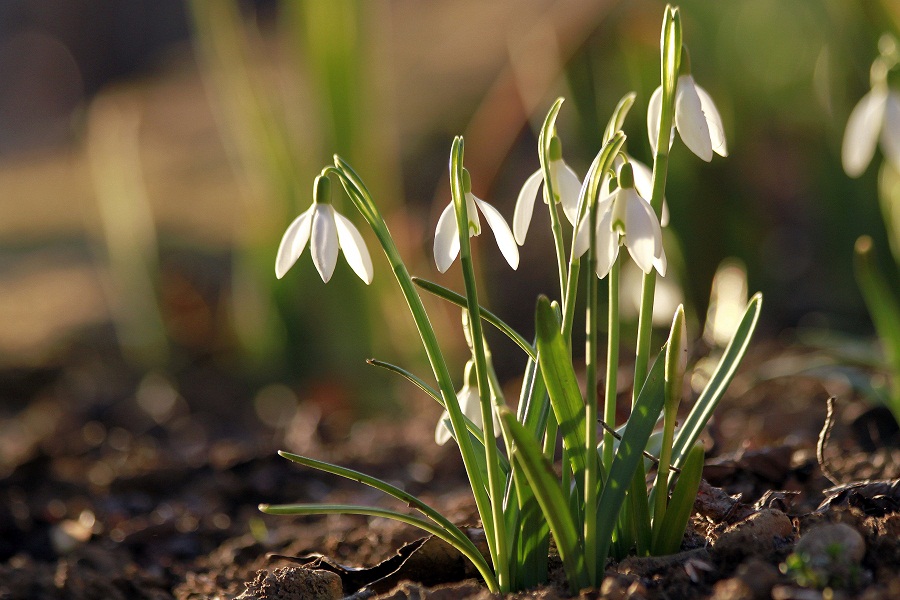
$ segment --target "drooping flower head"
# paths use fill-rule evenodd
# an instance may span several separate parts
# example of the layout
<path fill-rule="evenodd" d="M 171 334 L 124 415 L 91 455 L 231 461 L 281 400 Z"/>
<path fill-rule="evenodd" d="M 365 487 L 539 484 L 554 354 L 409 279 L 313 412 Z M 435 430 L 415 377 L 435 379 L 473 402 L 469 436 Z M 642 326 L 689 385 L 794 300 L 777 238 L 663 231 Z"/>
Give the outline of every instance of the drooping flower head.
<path fill-rule="evenodd" d="M 710 162 L 714 152 L 723 157 L 727 156 L 727 147 L 721 117 L 712 99 L 704 89 L 696 84 L 691 74 L 688 51 L 683 47 L 675 97 L 675 117 L 673 130 L 669 144 L 670 148 L 676 128 L 684 144 L 696 155 L 706 162 Z M 662 103 L 662 86 L 653 92 L 648 107 L 648 133 L 652 151 L 656 153 Z"/>
<path fill-rule="evenodd" d="M 330 193 L 330 180 L 323 174 L 316 177 L 314 184 L 314 203 L 290 224 L 282 237 L 277 254 L 275 269 L 277 278 L 281 279 L 294 264 L 302 253 L 308 242 L 310 241 L 312 260 L 323 281 L 327 283 L 330 279 L 335 268 L 339 249 L 343 251 L 346 260 L 357 275 L 367 284 L 371 283 L 373 276 L 373 266 L 365 242 L 357 228 L 345 217 L 336 211 L 331 204 Z"/>
<path fill-rule="evenodd" d="M 482 230 L 479 216 L 479 212 L 483 215 L 494 235 L 502 254 L 513 269 L 517 268 L 519 260 L 518 248 L 509 226 L 498 210 L 488 203 L 471 194 L 471 178 L 467 170 L 463 168 L 463 185 L 466 202 L 466 210 L 468 221 L 468 232 L 470 237 L 479 236 Z M 434 243 L 434 258 L 439 272 L 446 272 L 460 252 L 459 231 L 453 202 L 451 201 L 441 214 L 437 224 Z"/>
<path fill-rule="evenodd" d="M 645 274 L 655 268 L 664 277 L 667 263 L 662 241 L 660 224 L 650 204 L 636 191 L 633 170 L 630 163 L 625 163 L 619 170 L 615 188 L 599 200 L 597 206 L 596 241 L 595 255 L 597 277 L 605 278 L 618 256 L 620 245 L 624 245 L 635 262 Z M 585 215 L 577 230 L 574 243 L 576 256 L 580 256 L 586 252 L 590 244 L 589 215 Z"/>
<path fill-rule="evenodd" d="M 859 177 L 865 171 L 872 159 L 879 140 L 885 156 L 896 169 L 900 171 L 900 94 L 888 86 L 888 73 L 898 63 L 896 43 L 890 36 L 884 36 L 881 42 L 882 56 L 876 59 L 870 71 L 871 89 L 858 103 L 851 113 L 846 126 L 842 147 L 842 162 L 845 172 L 852 177 Z"/>
<path fill-rule="evenodd" d="M 549 151 L 550 159 L 548 167 L 550 172 L 551 184 L 555 192 L 556 201 L 560 203 L 569 222 L 574 225 L 577 218 L 578 201 L 581 182 L 574 170 L 563 160 L 562 155 L 561 143 L 558 137 L 554 135 L 550 140 Z M 535 201 L 543 180 L 543 171 L 539 168 L 525 181 L 517 199 L 513 219 L 513 230 L 516 242 L 520 245 L 524 244 L 527 232 L 533 213 Z"/>

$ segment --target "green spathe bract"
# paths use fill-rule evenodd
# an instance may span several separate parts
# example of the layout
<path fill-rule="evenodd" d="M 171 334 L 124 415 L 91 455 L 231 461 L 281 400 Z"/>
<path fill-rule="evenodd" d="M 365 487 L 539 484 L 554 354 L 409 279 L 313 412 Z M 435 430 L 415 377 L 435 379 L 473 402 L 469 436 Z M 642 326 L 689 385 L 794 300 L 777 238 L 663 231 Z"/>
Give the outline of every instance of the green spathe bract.
<path fill-rule="evenodd" d="M 558 98 L 549 111 L 538 136 L 539 173 L 529 178 L 527 189 L 537 191 L 534 177 L 541 176 L 553 237 L 560 299 L 537 298 L 534 343 L 480 304 L 470 239 L 479 229 L 470 227 L 472 206 L 477 206 L 493 230 L 507 236 L 497 242 L 512 268 L 509 228 L 500 212 L 482 200 L 472 201 L 470 176 L 464 165 L 464 144 L 461 136 L 453 140 L 449 164 L 451 203 L 440 220 L 441 252 L 434 252 L 440 269 L 451 268 L 457 247 L 464 288 L 461 294 L 433 282 L 411 277 L 371 194 L 355 171 L 339 157 L 322 171 L 315 190 L 324 192 L 330 178 L 336 179 L 372 229 L 383 250 L 417 326 L 435 381 L 374 358 L 368 362 L 404 377 L 447 410 L 442 422 L 458 445 L 485 534 L 488 556 L 483 556 L 463 531 L 433 508 L 403 490 L 365 474 L 282 451 L 281 455 L 299 464 L 358 481 L 386 493 L 422 516 L 382 508 L 327 504 L 260 506 L 271 514 L 351 513 L 390 518 L 413 525 L 447 541 L 475 565 L 491 592 L 510 592 L 547 582 L 550 535 L 554 539 L 572 592 L 601 583 L 608 556 L 677 552 L 696 495 L 703 464 L 703 449 L 695 441 L 734 375 L 755 328 L 762 299 L 753 297 L 743 320 L 711 380 L 676 436 L 674 418 L 684 378 L 686 349 L 684 310 L 677 310 L 667 348 L 651 348 L 649 334 L 655 290 L 654 271 L 644 276 L 631 414 L 617 441 L 611 432 L 599 437 L 599 420 L 614 427 L 621 326 L 618 311 L 620 263 L 629 255 L 617 251 L 619 243 L 629 243 L 629 253 L 648 251 L 640 238 L 650 232 L 658 242 L 660 212 L 664 195 L 676 84 L 682 51 L 680 13 L 672 6 L 666 8 L 661 41 L 661 110 L 651 198 L 633 197 L 629 210 L 640 209 L 643 227 L 624 229 L 611 236 L 597 230 L 610 218 L 610 203 L 601 198 L 605 190 L 631 186 L 631 169 L 621 128 L 636 95 L 626 94 L 615 109 L 574 204 L 568 191 L 564 208 L 574 227 L 568 228 L 559 217 L 560 193 L 552 165 L 561 161 L 561 144 L 556 124 L 563 100 Z M 461 409 L 453 380 L 419 293 L 420 288 L 463 309 L 465 330 L 475 376 L 467 388 L 467 403 L 476 387 L 480 418 L 467 418 Z M 501 331 L 521 348 L 525 371 L 516 413 L 506 406 L 484 337 L 484 321 Z M 599 350 L 603 343 L 597 270 L 598 243 L 616 243 L 603 256 L 613 256 L 609 271 L 609 309 L 606 316 L 605 358 Z M 659 472 L 648 498 L 642 455 L 662 414 L 664 424 Z M 584 365 L 586 392 L 578 384 L 582 365 L 573 359 L 572 337 L 575 310 L 585 310 L 586 341 Z M 606 361 L 606 386 L 601 420 L 597 390 L 603 357 Z M 585 295 L 579 304 L 581 259 L 587 256 Z M 498 445 L 491 430 L 474 422 L 493 423 L 498 416 L 502 438 Z M 562 459 L 557 463 L 557 441 L 562 438 Z M 669 474 L 669 464 L 680 469 L 678 477 Z M 647 255 L 631 254 L 645 262 Z"/>

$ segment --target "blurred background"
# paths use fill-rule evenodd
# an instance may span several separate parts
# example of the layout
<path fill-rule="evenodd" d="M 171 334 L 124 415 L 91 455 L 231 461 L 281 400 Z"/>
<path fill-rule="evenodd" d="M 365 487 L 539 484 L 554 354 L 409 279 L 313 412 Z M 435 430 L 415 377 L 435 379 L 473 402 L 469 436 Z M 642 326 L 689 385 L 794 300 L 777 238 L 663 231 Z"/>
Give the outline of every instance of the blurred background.
<path fill-rule="evenodd" d="M 170 423 L 181 413 L 206 414 L 209 428 L 241 428 L 247 415 L 277 429 L 301 411 L 340 433 L 354 417 L 395 406 L 395 382 L 364 364 L 371 355 L 427 373 L 417 336 L 374 237 L 364 230 L 375 264 L 375 280 L 369 290 L 340 259 L 333 281 L 324 286 L 306 252 L 283 281 L 274 279 L 274 257 L 285 226 L 310 203 L 312 179 L 336 151 L 350 161 L 371 188 L 413 273 L 460 289 L 458 267 L 438 278 L 430 257 L 436 218 L 448 201 L 447 162 L 452 136 L 463 133 L 475 193 L 493 203 L 510 221 L 519 187 L 537 167 L 536 130 L 555 97 L 566 96 L 559 123 L 565 158 L 582 176 L 598 148 L 606 120 L 621 95 L 635 90 L 638 100 L 625 124 L 630 154 L 649 163 L 645 106 L 659 79 L 659 31 L 665 2 L 649 0 L 352 1 L 12 0 L 0 3 L 0 387 L 4 416 L 22 415 L 26 402 L 47 385 L 65 385 L 62 401 L 109 420 L 128 402 L 150 425 Z M 750 291 L 764 292 L 763 336 L 808 326 L 867 336 L 872 329 L 852 274 L 852 247 L 858 234 L 871 234 L 878 248 L 888 247 L 877 199 L 875 165 L 858 180 L 848 179 L 840 165 L 841 138 L 850 110 L 869 88 L 869 68 L 882 32 L 900 33 L 900 5 L 894 0 L 823 0 L 816 2 L 686 0 L 680 4 L 695 80 L 713 96 L 723 117 L 731 156 L 703 164 L 676 141 L 669 172 L 671 281 L 695 315 L 705 315 L 713 273 L 722 259 L 736 256 L 747 268 Z M 478 240 L 486 305 L 531 336 L 535 294 L 555 290 L 550 240 L 538 209 L 518 272 L 510 272 L 492 241 Z M 465 349 L 457 310 L 429 301 L 435 323 L 447 333 L 445 350 L 461 375 Z M 516 377 L 523 359 L 494 349 L 502 378 Z M 4 438 L 5 454 L 25 451 L 29 433 Z M 349 203 L 336 193 L 336 207 L 359 223 Z"/>

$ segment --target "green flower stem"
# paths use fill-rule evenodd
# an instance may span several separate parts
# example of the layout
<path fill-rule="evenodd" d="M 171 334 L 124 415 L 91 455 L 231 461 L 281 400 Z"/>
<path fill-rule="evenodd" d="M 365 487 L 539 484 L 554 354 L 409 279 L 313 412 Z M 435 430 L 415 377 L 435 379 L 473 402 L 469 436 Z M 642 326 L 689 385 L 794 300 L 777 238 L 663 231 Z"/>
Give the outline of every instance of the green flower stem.
<path fill-rule="evenodd" d="M 652 539 L 652 547 L 656 548 L 667 506 L 669 469 L 671 462 L 677 407 L 677 403 L 672 408 L 667 402 L 664 411 L 663 438 L 654 486 L 655 492 L 655 503 L 653 516 Z"/>
<path fill-rule="evenodd" d="M 486 516 L 492 521 L 492 556 L 501 592 L 511 591 L 507 541 L 503 511 L 503 494 L 504 480 L 498 466 L 498 448 L 493 436 L 493 415 L 492 396 L 488 374 L 489 370 L 483 342 L 484 337 L 469 235 L 469 221 L 463 185 L 463 160 L 464 144 L 461 136 L 454 138 L 450 159 L 451 193 L 454 204 L 460 240 L 460 262 L 462 267 L 473 346 L 483 425 L 483 437 L 487 470 L 490 514 L 481 513 L 483 522 Z"/>
<path fill-rule="evenodd" d="M 682 36 L 680 16 L 677 8 L 667 6 L 662 27 L 661 40 L 661 75 L 662 97 L 659 128 L 652 174 L 652 190 L 650 202 L 658 219 L 661 215 L 666 185 L 668 165 L 668 158 L 672 129 L 674 122 L 675 98 L 682 48 Z M 633 405 L 646 378 L 648 370 L 652 324 L 652 312 L 655 294 L 656 272 L 652 270 L 643 277 L 636 351 L 633 394 Z"/>
<path fill-rule="evenodd" d="M 563 297 L 566 293 L 569 276 L 568 272 L 562 231 L 557 204 L 557 195 L 551 175 L 550 168 L 550 145 L 555 127 L 555 122 L 564 99 L 558 98 L 549 111 L 539 135 L 538 146 L 540 163 L 543 176 L 543 188 L 544 200 L 547 204 L 549 209 L 560 283 L 560 293 Z"/>
<path fill-rule="evenodd" d="M 609 290 L 608 313 L 608 336 L 606 380 L 605 389 L 604 420 L 608 426 L 614 428 L 616 424 L 617 376 L 619 357 L 619 341 L 620 333 L 619 310 L 620 262 L 617 258 L 610 269 L 608 284 Z M 612 464 L 614 453 L 614 436 L 608 429 L 604 434 L 603 453 L 603 462 L 604 470 L 608 472 Z"/>
<path fill-rule="evenodd" d="M 388 229 L 366 186 L 348 163 L 338 156 L 334 156 L 336 168 L 324 170 L 337 175 L 353 203 L 372 228 L 389 262 L 416 324 L 428 359 L 436 379 L 454 430 L 458 432 L 466 431 L 465 419 L 460 408 L 453 382 L 425 308 Z M 487 539 L 492 540 L 494 536 L 493 522 L 490 518 L 490 500 L 485 483 L 478 466 L 471 440 L 468 435 L 458 435 L 457 440 L 479 513 L 482 517 L 483 525 Z M 485 578 L 485 583 L 493 593 L 500 590 L 497 578 L 492 575 Z"/>
<path fill-rule="evenodd" d="M 588 275 L 586 286 L 586 347 L 585 352 L 586 372 L 585 421 L 585 441 L 584 516 L 583 531 L 586 555 L 585 560 L 589 580 L 592 585 L 597 585 L 598 562 L 596 537 L 597 523 L 598 477 L 597 453 L 598 437 L 597 433 L 598 411 L 597 384 L 599 279 Z M 596 270 L 596 254 L 593 250 L 596 246 L 596 226 L 597 216 L 596 199 L 592 197 L 589 212 L 589 235 L 590 239 L 587 264 L 588 272 L 593 274 Z M 612 453 L 609 461 L 604 466 L 608 468 L 612 461 Z M 607 409 L 609 404 L 607 397 Z"/>

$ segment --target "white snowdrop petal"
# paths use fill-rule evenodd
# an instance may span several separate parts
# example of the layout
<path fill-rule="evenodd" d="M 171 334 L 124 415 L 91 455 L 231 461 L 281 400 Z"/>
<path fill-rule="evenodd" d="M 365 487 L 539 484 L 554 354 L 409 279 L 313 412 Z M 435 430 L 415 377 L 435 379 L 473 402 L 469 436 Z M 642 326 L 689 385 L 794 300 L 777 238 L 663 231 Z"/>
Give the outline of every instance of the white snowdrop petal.
<path fill-rule="evenodd" d="M 727 157 L 727 145 L 724 133 L 724 129 L 720 115 L 710 95 L 699 85 L 695 85 L 695 89 L 700 101 L 703 112 L 705 116 L 709 132 L 712 149 L 715 153 L 723 157 Z"/>
<path fill-rule="evenodd" d="M 618 258 L 619 245 L 619 234 L 612 231 L 611 228 L 612 210 L 607 210 L 598 222 L 596 235 L 597 247 L 595 254 L 596 260 L 596 273 L 599 278 L 605 278 L 609 273 L 614 262 Z"/>
<path fill-rule="evenodd" d="M 652 170 L 645 164 L 629 156 L 629 163 L 631 164 L 634 178 L 635 187 L 640 195 L 644 198 L 650 198 L 652 195 Z"/>
<path fill-rule="evenodd" d="M 649 205 L 633 190 L 624 190 L 620 197 L 619 202 L 626 202 L 626 223 L 625 244 L 631 256 L 635 262 L 644 273 L 649 273 L 654 267 L 654 259 L 657 255 L 657 249 L 661 244 L 661 236 L 658 223 L 652 212 L 648 212 Z"/>
<path fill-rule="evenodd" d="M 312 218 L 311 245 L 312 258 L 316 268 L 324 282 L 328 282 L 333 274 L 337 261 L 339 246 L 334 216 L 334 208 L 329 204 L 315 203 Z"/>
<path fill-rule="evenodd" d="M 445 410 L 439 419 L 435 429 L 435 442 L 439 445 L 445 445 L 452 437 L 450 429 L 452 426 L 449 421 L 449 413 Z"/>
<path fill-rule="evenodd" d="M 498 210 L 488 203 L 473 196 L 475 203 L 484 216 L 489 226 L 493 232 L 499 248 L 504 257 L 513 269 L 517 269 L 519 261 L 518 245 L 509 226 Z"/>
<path fill-rule="evenodd" d="M 573 252 L 576 257 L 581 257 L 587 251 L 590 242 L 589 229 L 589 214 L 586 213 L 583 218 L 579 223 L 576 229 L 573 244 Z"/>
<path fill-rule="evenodd" d="M 675 106 L 675 125 L 683 142 L 693 153 L 706 162 L 710 162 L 713 155 L 709 129 L 693 79 L 690 75 L 683 75 L 678 78 Z"/>
<path fill-rule="evenodd" d="M 533 209 L 540 186 L 543 181 L 542 174 L 542 170 L 538 169 L 525 181 L 517 199 L 515 206 L 513 218 L 513 229 L 516 241 L 520 246 L 524 243 L 533 213 Z"/>
<path fill-rule="evenodd" d="M 657 144 L 659 133 L 659 122 L 661 113 L 662 93 L 662 88 L 660 85 L 652 94 L 648 104 L 647 119 L 647 125 L 649 141 L 653 155 L 656 155 Z"/>
<path fill-rule="evenodd" d="M 581 181 L 575 171 L 560 159 L 555 166 L 556 184 L 557 188 L 556 191 L 559 195 L 563 211 L 570 223 L 574 225 L 577 218 L 577 214 L 579 195 L 581 188 Z"/>
<path fill-rule="evenodd" d="M 886 157 L 899 172 L 900 170 L 900 94 L 894 92 L 890 92 L 886 101 L 881 139 L 882 148 Z"/>
<path fill-rule="evenodd" d="M 281 279 L 296 262 L 306 245 L 310 236 L 313 206 L 294 219 L 288 227 L 283 236 L 278 249 L 275 268 L 277 278 Z"/>
<path fill-rule="evenodd" d="M 373 278 L 373 267 L 370 255 L 362 235 L 351 221 L 335 211 L 335 223 L 340 247 L 348 263 L 354 271 L 366 284 L 370 284 Z"/>
<path fill-rule="evenodd" d="M 440 216 L 437 224 L 434 243 L 434 257 L 437 268 L 442 273 L 447 271 L 459 252 L 458 228 L 453 203 L 451 202 L 444 210 Z"/>
<path fill-rule="evenodd" d="M 872 90 L 863 97 L 852 111 L 847 123 L 842 144 L 842 161 L 845 172 L 851 177 L 858 177 L 864 172 L 873 157 L 879 134 L 883 123 L 888 96 L 887 90 L 881 87 Z"/>

